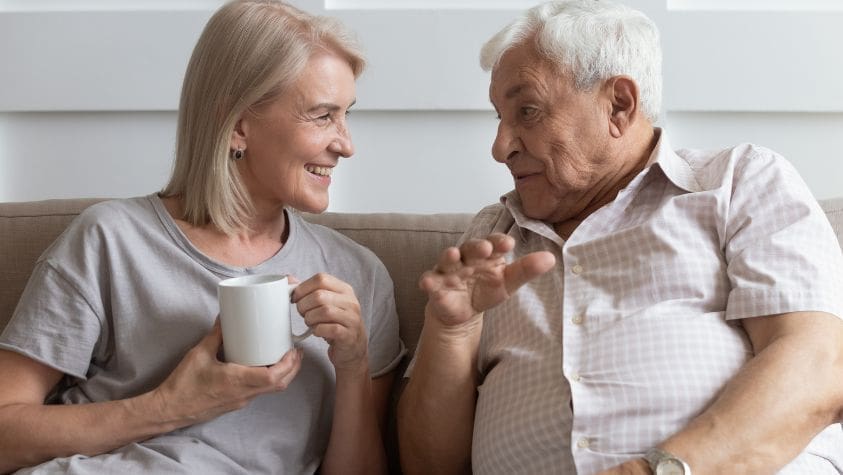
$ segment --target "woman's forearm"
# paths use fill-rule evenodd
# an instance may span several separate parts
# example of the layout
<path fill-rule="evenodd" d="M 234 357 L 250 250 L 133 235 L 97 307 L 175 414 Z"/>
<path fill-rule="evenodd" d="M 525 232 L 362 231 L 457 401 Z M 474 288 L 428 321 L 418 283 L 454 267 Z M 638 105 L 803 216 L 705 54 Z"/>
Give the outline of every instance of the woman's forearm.
<path fill-rule="evenodd" d="M 387 461 L 379 424 L 379 415 L 376 407 L 368 365 L 363 365 L 358 369 L 338 371 L 336 378 L 336 392 L 332 427 L 328 447 L 320 471 L 325 474 L 383 474 L 387 472 Z"/>
<path fill-rule="evenodd" d="M 42 405 L 18 403 L 8 404 L 0 408 L 0 473 L 4 473 L 23 467 L 31 466 L 59 457 L 70 456 L 75 454 L 94 455 L 105 453 L 133 442 L 139 441 L 176 429 L 175 425 L 164 417 L 153 394 L 149 393 L 131 399 L 87 404 L 61 405 Z"/>

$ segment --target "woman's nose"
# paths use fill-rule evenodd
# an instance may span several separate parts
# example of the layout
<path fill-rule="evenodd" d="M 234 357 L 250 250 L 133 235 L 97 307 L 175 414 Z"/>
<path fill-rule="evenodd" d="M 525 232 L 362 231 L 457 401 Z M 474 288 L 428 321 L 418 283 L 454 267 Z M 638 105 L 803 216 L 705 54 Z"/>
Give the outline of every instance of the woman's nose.
<path fill-rule="evenodd" d="M 330 146 L 332 152 L 340 154 L 340 156 L 347 158 L 354 154 L 354 146 L 349 132 L 344 123 L 338 127 L 337 136 Z"/>

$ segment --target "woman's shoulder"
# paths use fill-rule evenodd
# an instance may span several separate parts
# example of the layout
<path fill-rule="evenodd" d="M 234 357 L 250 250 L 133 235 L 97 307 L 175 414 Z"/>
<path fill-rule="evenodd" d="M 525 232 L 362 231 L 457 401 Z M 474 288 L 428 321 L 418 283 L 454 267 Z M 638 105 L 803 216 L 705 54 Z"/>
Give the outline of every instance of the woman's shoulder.
<path fill-rule="evenodd" d="M 70 222 L 62 233 L 44 254 L 61 252 L 69 247 L 68 252 L 76 252 L 81 248 L 93 248 L 117 237 L 131 233 L 133 229 L 141 233 L 145 229 L 149 229 L 149 221 L 155 218 L 155 212 L 149 196 L 128 198 L 110 199 L 96 203 L 86 208 Z M 86 245 L 80 246 L 80 241 Z"/>
<path fill-rule="evenodd" d="M 154 207 L 151 202 L 152 195 L 138 197 L 109 199 L 95 203 L 81 211 L 77 217 L 72 221 L 69 227 L 89 228 L 93 227 L 106 229 L 111 228 L 121 228 L 127 221 L 148 220 L 155 216 Z"/>
<path fill-rule="evenodd" d="M 299 233 L 304 236 L 306 241 L 318 246 L 326 252 L 330 252 L 333 258 L 341 257 L 345 259 L 352 259 L 364 263 L 382 266 L 381 261 L 373 251 L 342 233 L 328 226 L 311 222 L 306 219 L 300 214 L 293 211 L 290 215 L 295 221 L 295 225 Z"/>

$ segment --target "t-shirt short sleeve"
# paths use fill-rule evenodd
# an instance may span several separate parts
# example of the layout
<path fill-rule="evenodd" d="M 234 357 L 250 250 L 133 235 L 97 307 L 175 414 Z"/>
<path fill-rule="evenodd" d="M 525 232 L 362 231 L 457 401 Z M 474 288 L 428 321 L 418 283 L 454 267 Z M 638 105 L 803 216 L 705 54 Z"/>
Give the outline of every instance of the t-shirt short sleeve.
<path fill-rule="evenodd" d="M 399 322 L 395 305 L 392 281 L 382 264 L 378 260 L 375 274 L 374 291 L 372 307 L 372 318 L 369 330 L 369 341 L 368 345 L 370 374 L 372 378 L 383 376 L 396 368 L 406 353 L 406 349 L 399 336 Z"/>
<path fill-rule="evenodd" d="M 84 380 L 101 333 L 101 318 L 94 309 L 86 296 L 49 260 L 41 260 L 36 265 L 11 320 L 0 338 L 0 348 L 16 352 L 77 378 Z"/>

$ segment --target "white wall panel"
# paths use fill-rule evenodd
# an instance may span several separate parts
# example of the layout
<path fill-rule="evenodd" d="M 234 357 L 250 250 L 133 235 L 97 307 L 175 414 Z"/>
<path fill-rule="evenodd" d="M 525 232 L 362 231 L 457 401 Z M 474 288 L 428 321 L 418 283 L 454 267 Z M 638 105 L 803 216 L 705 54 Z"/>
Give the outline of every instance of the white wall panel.
<path fill-rule="evenodd" d="M 491 111 L 427 111 L 423 112 L 355 112 L 351 118 L 351 129 L 356 145 L 356 155 L 348 160 L 341 160 L 332 187 L 331 209 L 339 211 L 442 212 L 478 211 L 482 206 L 496 201 L 503 192 L 512 188 L 511 176 L 506 168 L 491 158 L 490 151 L 498 122 Z"/>
<path fill-rule="evenodd" d="M 830 11 L 843 10 L 843 3 L 839 0 L 667 0 L 667 9 L 678 10 L 699 10 L 722 11 Z"/>
<path fill-rule="evenodd" d="M 664 53 L 665 105 L 669 110 L 694 111 L 774 111 L 833 112 L 843 110 L 843 64 L 840 60 L 839 44 L 843 43 L 843 12 L 669 12 L 660 17 Z"/>
<path fill-rule="evenodd" d="M 185 67 L 194 43 L 211 11 L 148 11 L 0 12 L 0 77 L 4 84 L 0 91 L 0 111 L 148 111 L 175 110 Z"/>
<path fill-rule="evenodd" d="M 0 201 L 15 201 L 88 196 L 109 197 L 124 197 L 148 194 L 161 188 L 169 176 L 175 140 L 175 113 L 167 112 L 98 113 L 94 112 L 0 113 Z"/>
<path fill-rule="evenodd" d="M 497 199 L 501 191 L 512 186 L 507 170 L 488 157 L 496 121 L 490 112 L 375 112 L 355 111 L 349 119 L 356 148 L 356 154 L 350 159 L 341 159 L 333 178 L 330 209 L 337 211 L 391 211 L 398 212 L 473 211 Z M 176 114 L 168 112 L 98 112 L 64 113 L 0 113 L 0 201 L 32 200 L 86 196 L 126 197 L 147 194 L 162 188 L 168 179 L 172 162 Z"/>
<path fill-rule="evenodd" d="M 0 0 L 0 201 L 79 196 L 130 196 L 160 189 L 170 170 L 178 94 L 186 62 L 200 30 L 220 0 Z M 437 0 L 436 4 L 411 0 L 395 0 L 379 6 L 376 0 L 293 0 L 296 5 L 313 12 L 337 16 L 358 32 L 367 51 L 370 66 L 358 84 L 358 104 L 351 123 L 358 154 L 337 169 L 331 209 L 346 211 L 473 211 L 510 187 L 503 167 L 493 163 L 488 152 L 496 126 L 487 100 L 488 76 L 478 66 L 479 45 L 529 3 L 523 0 Z M 840 150 L 843 122 L 843 67 L 836 46 L 843 43 L 843 11 L 824 0 L 769 2 L 766 9 L 745 0 L 629 0 L 629 4 L 647 12 L 661 27 L 665 54 L 665 123 L 676 146 L 713 148 L 750 140 L 780 150 L 795 164 L 818 197 L 843 196 L 843 171 L 833 151 Z"/>

